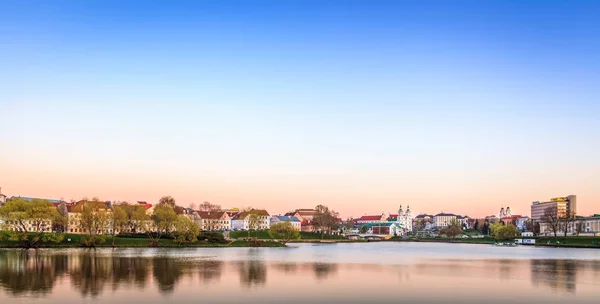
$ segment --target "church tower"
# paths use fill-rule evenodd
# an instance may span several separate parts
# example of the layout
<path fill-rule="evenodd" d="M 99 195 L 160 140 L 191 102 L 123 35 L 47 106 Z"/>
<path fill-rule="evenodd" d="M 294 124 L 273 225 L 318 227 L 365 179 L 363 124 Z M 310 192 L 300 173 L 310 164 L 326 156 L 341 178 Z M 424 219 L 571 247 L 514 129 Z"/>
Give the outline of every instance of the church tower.
<path fill-rule="evenodd" d="M 402 206 L 400 205 L 399 207 L 397 220 L 401 220 L 399 219 L 404 216 L 403 209 L 402 211 Z"/>
<path fill-rule="evenodd" d="M 411 219 L 411 215 L 410 206 L 407 206 L 406 212 L 405 216 L 410 220 Z"/>

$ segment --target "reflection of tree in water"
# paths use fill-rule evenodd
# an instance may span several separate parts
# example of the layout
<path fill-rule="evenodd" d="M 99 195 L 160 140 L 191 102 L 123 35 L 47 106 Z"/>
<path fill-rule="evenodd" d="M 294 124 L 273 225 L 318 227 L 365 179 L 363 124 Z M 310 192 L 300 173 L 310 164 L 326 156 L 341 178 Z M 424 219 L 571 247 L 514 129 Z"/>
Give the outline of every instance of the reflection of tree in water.
<path fill-rule="evenodd" d="M 0 286 L 11 294 L 18 295 L 26 293 L 39 294 L 46 294 L 51 292 L 57 277 L 65 273 L 67 268 L 66 257 L 62 256 L 47 256 L 37 255 L 35 252 L 20 251 L 0 251 Z"/>
<path fill-rule="evenodd" d="M 175 285 L 182 276 L 182 266 L 180 262 L 172 258 L 164 257 L 158 257 L 153 259 L 152 263 L 153 267 L 153 275 L 157 282 L 159 291 L 166 294 L 173 293 Z"/>
<path fill-rule="evenodd" d="M 105 285 L 112 276 L 113 269 L 112 266 L 112 257 L 106 257 L 98 256 L 95 249 L 91 249 L 87 253 L 71 257 L 73 267 L 70 267 L 69 274 L 72 283 L 75 288 L 79 290 L 82 295 L 89 295 L 93 297 L 100 295 L 103 290 Z"/>
<path fill-rule="evenodd" d="M 198 268 L 199 276 L 202 282 L 207 283 L 220 279 L 222 270 L 223 262 L 215 260 L 209 261 L 201 261 L 197 264 L 196 264 Z"/>
<path fill-rule="evenodd" d="M 318 279 L 322 279 L 326 278 L 330 275 L 336 273 L 338 269 L 336 264 L 316 263 L 314 264 L 313 265 L 313 269 L 317 278 Z"/>
<path fill-rule="evenodd" d="M 254 286 L 263 285 L 266 283 L 266 279 L 267 271 L 265 263 L 261 261 L 255 260 L 241 262 L 237 267 L 238 267 L 240 271 L 240 275 L 241 285 L 245 287 L 250 287 Z"/>
<path fill-rule="evenodd" d="M 148 259 L 141 258 L 115 257 L 112 260 L 112 289 L 117 290 L 121 284 L 127 284 L 129 285 L 134 284 L 143 289 L 146 285 L 148 275 L 149 263 Z"/>
<path fill-rule="evenodd" d="M 281 270 L 285 273 L 292 274 L 297 272 L 297 264 L 293 263 L 279 263 L 281 264 L 277 264 L 273 265 L 274 268 L 280 270 Z"/>
<path fill-rule="evenodd" d="M 573 260 L 531 260 L 531 277 L 533 285 L 537 286 L 540 284 L 550 287 L 553 291 L 560 291 L 572 293 L 575 293 L 576 287 L 576 273 L 580 266 L 577 261 Z"/>

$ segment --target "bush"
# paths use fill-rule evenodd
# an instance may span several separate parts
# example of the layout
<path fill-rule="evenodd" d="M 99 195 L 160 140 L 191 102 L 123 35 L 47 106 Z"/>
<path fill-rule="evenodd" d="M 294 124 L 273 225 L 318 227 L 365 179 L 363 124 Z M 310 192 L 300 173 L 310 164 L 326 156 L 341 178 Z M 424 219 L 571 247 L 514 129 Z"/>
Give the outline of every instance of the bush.
<path fill-rule="evenodd" d="M 224 244 L 228 243 L 225 239 L 222 233 L 218 232 L 201 232 L 198 236 L 198 240 L 203 241 L 205 241 L 211 243 L 215 243 Z"/>

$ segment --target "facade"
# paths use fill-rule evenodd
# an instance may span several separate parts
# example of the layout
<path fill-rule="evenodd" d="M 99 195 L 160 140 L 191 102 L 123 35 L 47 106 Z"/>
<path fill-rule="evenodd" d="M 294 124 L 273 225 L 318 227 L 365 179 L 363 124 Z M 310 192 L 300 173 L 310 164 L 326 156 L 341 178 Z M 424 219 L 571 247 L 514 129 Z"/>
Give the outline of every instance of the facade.
<path fill-rule="evenodd" d="M 253 229 L 260 230 L 270 229 L 270 218 L 269 213 L 265 210 L 251 209 L 253 210 L 241 212 L 234 217 L 231 221 L 233 230 L 250 230 L 250 222 L 249 220 L 251 215 L 256 215 L 258 218 L 257 226 Z"/>
<path fill-rule="evenodd" d="M 302 223 L 297 217 L 293 216 L 274 216 L 272 217 L 271 218 L 271 225 L 284 222 L 290 222 L 294 228 L 295 229 L 299 231 L 301 231 L 301 223 Z"/>
<path fill-rule="evenodd" d="M 435 227 L 440 228 L 448 226 L 449 222 L 457 219 L 457 215 L 450 213 L 438 213 L 440 214 L 436 214 L 433 218 L 433 223 Z"/>
<path fill-rule="evenodd" d="M 568 195 L 570 196 L 553 198 L 549 201 L 545 202 L 541 202 L 537 201 L 532 203 L 531 208 L 531 218 L 535 221 L 541 221 L 542 218 L 546 209 L 549 208 L 556 209 L 558 217 L 563 218 L 569 214 L 575 216 L 577 215 L 576 209 L 577 203 L 576 199 L 576 195 Z"/>
<path fill-rule="evenodd" d="M 600 236 L 600 214 L 594 214 L 593 216 L 585 217 L 577 217 L 577 219 L 568 225 L 567 230 L 567 235 L 597 236 Z M 540 222 L 540 235 L 550 236 L 554 234 L 550 226 L 543 222 Z M 558 228 L 557 235 L 564 235 L 564 225 L 559 225 Z"/>
<path fill-rule="evenodd" d="M 227 230 L 231 230 L 232 225 L 232 221 L 227 212 L 223 211 L 196 211 L 197 216 L 196 223 L 198 223 L 200 230 L 207 231 L 212 231 L 216 230 L 220 231 Z"/>
<path fill-rule="evenodd" d="M 473 227 L 471 226 L 470 225 L 470 217 L 466 216 L 457 215 L 456 218 L 456 219 L 460 221 L 463 228 L 464 227 L 466 229 L 470 229 Z"/>
<path fill-rule="evenodd" d="M 301 231 L 304 232 L 314 232 L 314 226 L 312 221 L 314 216 L 316 215 L 317 211 L 313 209 L 297 209 L 293 211 L 286 213 L 285 216 L 292 216 L 298 218 L 301 222 Z"/>
<path fill-rule="evenodd" d="M 75 203 L 71 205 L 67 206 L 68 216 L 67 214 L 68 222 L 66 229 L 66 232 L 76 234 L 87 234 L 88 232 L 87 228 L 82 226 L 82 216 L 83 206 L 88 202 L 83 200 Z M 107 214 L 107 219 L 102 223 L 101 227 L 91 232 L 93 234 L 113 234 L 112 228 L 112 224 L 108 218 L 109 217 Z M 112 203 L 107 201 L 108 202 L 100 202 L 96 207 L 94 212 L 112 213 Z M 119 233 L 119 231 L 114 231 L 115 234 Z"/>
<path fill-rule="evenodd" d="M 387 218 L 385 215 L 377 216 L 364 216 L 356 220 L 355 224 L 352 231 L 354 233 L 360 233 L 366 230 L 366 234 L 396 236 L 405 235 L 413 230 L 411 212 L 409 206 L 405 212 L 403 211 L 402 206 L 400 206 L 397 214 L 391 215 Z"/>

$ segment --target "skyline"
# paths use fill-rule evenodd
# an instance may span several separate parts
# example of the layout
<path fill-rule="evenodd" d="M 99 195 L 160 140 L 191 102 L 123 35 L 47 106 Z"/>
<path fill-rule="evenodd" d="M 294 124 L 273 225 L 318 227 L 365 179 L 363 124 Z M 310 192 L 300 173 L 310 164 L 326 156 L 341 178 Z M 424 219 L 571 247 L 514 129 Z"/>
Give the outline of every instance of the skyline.
<path fill-rule="evenodd" d="M 346 216 L 391 212 L 410 204 L 413 213 L 451 212 L 478 217 L 497 213 L 501 207 L 510 206 L 514 214 L 529 214 L 530 202 L 577 194 L 579 215 L 599 213 L 600 189 L 600 113 L 600 21 L 596 18 L 600 5 L 591 1 L 501 2 L 447 1 L 338 1 L 234 2 L 148 1 L 143 3 L 55 1 L 51 2 L 3 1 L 0 7 L 0 100 L 0 187 L 10 196 L 75 199 L 97 196 L 102 199 L 157 202 L 161 196 L 172 195 L 181 206 L 208 201 L 226 207 L 254 206 L 278 213 L 324 204 Z"/>

